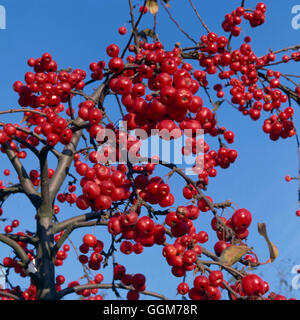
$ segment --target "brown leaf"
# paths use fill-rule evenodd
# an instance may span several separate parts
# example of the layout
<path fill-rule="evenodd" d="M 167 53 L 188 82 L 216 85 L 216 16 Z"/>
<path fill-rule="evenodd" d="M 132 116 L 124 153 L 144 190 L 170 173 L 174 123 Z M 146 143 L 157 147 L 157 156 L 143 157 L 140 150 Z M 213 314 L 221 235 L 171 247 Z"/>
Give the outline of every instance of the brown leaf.
<path fill-rule="evenodd" d="M 251 250 L 250 248 L 244 245 L 231 245 L 223 251 L 220 257 L 220 262 L 225 265 L 229 266 L 234 264 L 239 261 L 242 257 L 244 255 L 249 251 Z"/>
<path fill-rule="evenodd" d="M 158 0 L 147 0 L 146 5 L 151 14 L 155 15 L 156 14 L 157 14 L 159 7 L 157 1 Z"/>
<path fill-rule="evenodd" d="M 152 37 L 150 38 L 156 39 L 156 35 L 153 31 L 153 30 L 146 28 L 148 29 L 141 30 L 138 34 L 139 37 L 146 42 L 148 42 L 148 38 L 146 37 Z"/>
<path fill-rule="evenodd" d="M 22 119 L 21 122 L 22 123 L 27 122 L 28 118 L 29 117 L 25 115 Z"/>
<path fill-rule="evenodd" d="M 141 31 L 144 32 L 146 36 L 153 38 L 155 37 L 155 34 L 152 29 L 148 28 L 145 29 Z"/>
<path fill-rule="evenodd" d="M 218 100 L 220 101 L 216 101 L 214 104 L 214 107 L 212 111 L 215 112 L 218 110 L 221 105 L 225 100 Z"/>
<path fill-rule="evenodd" d="M 169 0 L 163 0 L 166 5 L 166 7 L 170 8 L 171 7 L 169 2 L 171 1 Z"/>
<path fill-rule="evenodd" d="M 270 258 L 266 263 L 274 261 L 278 255 L 278 249 L 275 244 L 270 241 L 268 236 L 267 233 L 266 227 L 265 223 L 258 223 L 258 230 L 259 234 L 263 236 L 265 239 L 268 245 L 270 256 Z"/>

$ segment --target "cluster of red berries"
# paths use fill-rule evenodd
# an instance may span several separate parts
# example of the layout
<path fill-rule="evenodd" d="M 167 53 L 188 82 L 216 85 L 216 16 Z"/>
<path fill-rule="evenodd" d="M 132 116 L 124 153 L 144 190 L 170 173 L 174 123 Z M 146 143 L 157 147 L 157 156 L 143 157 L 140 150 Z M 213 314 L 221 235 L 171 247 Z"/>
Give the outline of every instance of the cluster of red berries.
<path fill-rule="evenodd" d="M 245 20 L 248 20 L 251 26 L 252 27 L 256 27 L 262 25 L 265 21 L 265 17 L 266 7 L 265 3 L 261 2 L 256 5 L 256 9 L 252 12 L 245 12 L 244 15 Z"/>
<path fill-rule="evenodd" d="M 98 290 L 97 288 L 89 289 L 85 288 L 85 289 L 75 291 L 76 294 L 82 297 L 83 297 L 84 300 L 103 300 L 103 296 L 98 294 Z M 94 284 L 99 283 L 104 279 L 103 278 L 102 274 L 97 274 L 95 277 L 95 280 L 91 280 L 86 284 Z M 68 283 L 68 288 L 72 288 L 77 286 L 80 285 L 80 282 L 76 280 Z M 99 278 L 100 282 L 98 282 L 96 279 Z M 94 296 L 91 295 L 93 294 Z"/>
<path fill-rule="evenodd" d="M 2 263 L 4 267 L 9 268 L 13 268 L 14 272 L 22 277 L 26 277 L 28 275 L 27 274 L 24 269 L 20 263 L 20 260 L 16 257 L 13 258 L 9 257 L 4 257 Z M 26 253 L 28 257 L 31 261 L 34 260 L 34 251 L 31 249 L 27 248 L 27 243 L 20 241 L 18 241 L 18 243 L 23 249 Z M 24 236 L 27 235 L 22 232 L 18 232 L 17 231 L 16 236 Z"/>
<path fill-rule="evenodd" d="M 129 113 L 124 118 L 130 131 L 137 128 L 143 129 L 148 133 L 154 128 L 166 129 L 170 132 L 174 129 L 179 127 L 173 121 L 182 123 L 180 129 L 191 128 L 193 130 L 202 129 L 199 123 L 203 125 L 203 129 L 207 131 L 214 127 L 213 115 L 210 111 L 200 112 L 203 102 L 201 98 L 195 95 L 199 88 L 199 84 L 197 80 L 192 78 L 189 65 L 184 63 L 180 69 L 181 60 L 179 56 L 180 50 L 177 48 L 170 52 L 163 50 L 161 42 L 157 42 L 152 45 L 145 42 L 142 46 L 142 50 L 132 59 L 136 66 L 136 71 L 133 67 L 123 70 L 124 64 L 117 55 L 111 59 L 109 65 L 114 65 L 109 69 L 117 75 L 110 82 L 110 88 L 116 93 L 121 95 L 122 102 Z M 142 83 L 143 79 L 148 82 L 148 88 L 155 92 L 160 91 L 159 96 L 155 97 L 149 94 L 142 98 L 145 93 L 145 87 Z M 197 122 L 185 117 L 188 111 L 195 113 Z M 131 80 L 137 70 L 138 75 Z M 115 52 L 120 51 L 114 47 Z"/>
<path fill-rule="evenodd" d="M 97 239 L 94 235 L 90 234 L 85 234 L 83 237 L 83 242 L 79 247 L 79 249 L 82 254 L 80 254 L 78 258 L 81 263 L 84 264 L 88 264 L 88 267 L 93 270 L 99 270 L 101 266 L 101 262 L 103 261 L 103 257 L 102 253 L 104 246 L 103 242 Z M 88 257 L 87 254 L 88 254 L 91 249 L 92 253 Z"/>
<path fill-rule="evenodd" d="M 83 80 L 86 78 L 86 72 L 80 69 L 76 69 L 70 73 L 64 70 L 58 72 L 57 68 L 57 64 L 49 53 L 44 53 L 41 58 L 35 59 L 31 57 L 28 61 L 28 65 L 34 69 L 34 72 L 27 72 L 25 75 L 25 84 L 21 81 L 16 81 L 13 86 L 14 90 L 20 95 L 19 104 L 24 107 L 40 108 L 44 108 L 48 107 L 54 109 L 58 107 L 61 102 L 67 102 L 69 98 L 72 89 L 83 89 L 85 85 Z"/>
<path fill-rule="evenodd" d="M 62 266 L 64 262 L 64 260 L 66 260 L 68 256 L 68 251 L 70 250 L 70 246 L 67 244 L 66 244 L 61 248 L 63 249 L 58 250 L 55 257 L 55 266 Z"/>
<path fill-rule="evenodd" d="M 188 293 L 190 299 L 195 300 L 219 300 L 221 297 L 221 292 L 220 288 L 222 289 L 224 288 L 223 283 L 224 279 L 223 278 L 223 273 L 218 270 L 212 270 L 209 274 L 209 276 L 201 275 L 195 277 L 193 283 L 193 287 L 187 290 L 187 286 L 183 283 L 179 284 L 178 289 L 178 293 L 183 294 Z"/>
<path fill-rule="evenodd" d="M 184 295 L 188 294 L 189 298 L 193 300 L 219 300 L 221 297 L 221 290 L 219 289 L 224 289 L 225 287 L 224 283 L 229 286 L 237 294 L 244 297 L 248 297 L 251 299 L 255 299 L 259 296 L 263 296 L 265 294 L 269 291 L 269 284 L 256 274 L 250 274 L 243 277 L 242 279 L 231 285 L 230 285 L 224 280 L 222 271 L 216 270 L 211 270 L 208 276 L 202 275 L 196 276 L 194 279 L 192 288 L 190 288 L 188 284 L 184 282 L 182 282 L 178 285 L 177 290 L 179 294 Z M 286 299 L 285 297 L 278 295 L 274 295 L 274 298 L 270 293 L 269 299 L 273 299 L 277 300 Z M 235 300 L 236 298 L 233 293 L 230 293 L 231 299 Z"/>
<path fill-rule="evenodd" d="M 15 227 L 16 229 L 20 224 L 19 220 L 15 219 L 14 219 L 11 224 L 12 225 L 6 225 L 4 229 L 5 233 L 11 233 Z"/>
<path fill-rule="evenodd" d="M 140 175 L 135 179 L 139 184 L 139 190 L 140 188 L 139 194 L 141 198 L 145 201 L 149 202 L 151 204 L 158 204 L 162 207 L 168 207 L 173 205 L 175 201 L 175 197 L 170 191 L 170 186 L 164 182 L 162 178 L 156 176 L 150 179 L 144 175 Z"/>
<path fill-rule="evenodd" d="M 122 238 L 126 240 L 121 243 L 120 250 L 122 252 L 125 254 L 129 254 L 133 252 L 137 254 L 142 253 L 144 247 L 150 247 L 156 244 L 163 244 L 166 240 L 165 235 L 166 231 L 164 226 L 160 224 L 156 224 L 150 217 L 146 216 L 139 217 L 138 213 L 133 211 L 128 212 L 120 213 L 119 212 L 115 213 L 108 221 L 108 230 L 110 234 L 116 235 L 121 234 Z M 128 240 L 132 240 L 136 243 L 134 244 Z"/>
<path fill-rule="evenodd" d="M 287 96 L 281 93 L 281 92 L 278 88 L 280 84 L 278 77 L 280 77 L 280 72 L 275 79 L 270 80 L 270 86 L 266 86 L 263 90 L 254 86 L 248 86 L 248 92 L 245 91 L 245 82 L 243 83 L 237 79 L 231 79 L 230 83 L 232 86 L 230 92 L 232 96 L 232 103 L 239 104 L 239 110 L 245 115 L 249 115 L 254 122 L 261 117 L 261 111 L 272 112 L 275 110 L 278 112 L 278 116 L 274 115 L 264 121 L 263 131 L 270 134 L 270 140 L 278 140 L 279 137 L 284 138 L 290 137 L 295 135 L 295 128 L 292 119 L 294 112 L 293 108 L 289 106 L 282 111 L 280 109 L 281 105 L 287 101 Z M 254 98 L 255 102 L 254 103 L 250 102 Z"/>
<path fill-rule="evenodd" d="M 194 239 L 191 241 L 186 237 L 183 236 L 180 240 L 180 238 L 173 244 L 166 245 L 163 250 L 163 254 L 166 259 L 167 263 L 171 266 L 171 273 L 176 277 L 183 277 L 186 273 L 188 271 L 194 270 L 196 266 L 196 262 L 197 258 L 201 255 L 201 246 L 194 243 Z M 193 243 L 192 249 L 189 249 L 189 245 L 186 243 Z"/>
<path fill-rule="evenodd" d="M 231 285 L 230 284 L 231 289 L 241 296 L 247 296 L 251 298 L 251 299 L 255 299 L 259 296 L 261 296 L 265 294 L 269 291 L 269 284 L 256 274 L 248 274 L 241 279 L 241 281 L 237 281 L 237 282 Z M 232 299 L 235 300 L 235 296 L 231 293 L 230 294 Z"/>
<path fill-rule="evenodd" d="M 239 36 L 241 31 L 241 28 L 237 26 L 240 25 L 242 21 L 242 17 L 244 16 L 245 12 L 245 11 L 244 7 L 239 7 L 237 8 L 229 14 L 226 14 L 224 21 L 222 23 L 222 27 L 225 32 L 230 32 L 232 36 Z"/>
<path fill-rule="evenodd" d="M 183 155 L 197 155 L 193 169 L 199 179 L 197 186 L 203 190 L 208 184 L 209 178 L 217 175 L 216 167 L 227 168 L 237 159 L 237 151 L 221 143 L 219 149 L 213 150 L 199 135 L 201 131 L 213 137 L 224 138 L 227 144 L 233 144 L 235 136 L 232 131 L 218 125 L 214 112 L 203 105 L 203 99 L 196 94 L 201 87 L 208 88 L 207 75 L 218 75 L 220 80 L 227 80 L 232 104 L 238 106 L 239 111 L 256 121 L 261 117 L 262 111 L 274 113 L 264 121 L 263 130 L 273 140 L 290 137 L 296 134 L 292 119 L 294 111 L 292 107 L 280 108 L 289 99 L 281 92 L 280 72 L 268 70 L 265 77 L 269 84 L 262 89 L 258 86 L 261 68 L 276 62 L 276 53 L 270 52 L 260 58 L 256 56 L 250 44 L 252 38 L 246 37 L 239 49 L 231 51 L 228 47 L 229 38 L 211 32 L 201 37 L 198 56 L 199 70 L 195 70 L 192 65 L 183 61 L 181 48 L 177 47 L 170 51 L 165 50 L 161 42 L 148 43 L 140 41 L 138 53 L 133 45 L 129 46 L 130 55 L 124 60 L 117 45 L 112 43 L 105 49 L 109 59 L 107 68 L 105 61 L 92 62 L 89 66 L 92 81 L 101 80 L 107 75 L 109 89 L 119 97 L 127 112 L 122 118 L 128 131 L 142 129 L 150 136 L 153 129 L 159 129 L 159 138 L 167 140 L 176 139 L 185 133 L 188 137 L 182 150 Z M 113 159 L 119 162 L 123 160 L 122 147 L 127 143 L 126 152 L 139 156 L 142 137 L 137 138 L 112 124 L 102 125 L 104 114 L 91 99 L 78 104 L 78 117 L 86 122 L 84 127 L 90 138 L 101 144 L 101 151 L 92 151 L 88 153 L 89 165 L 77 153 L 74 157 L 74 167 L 80 178 L 81 195 L 76 194 L 76 185 L 70 182 L 67 192 L 57 194 L 57 200 L 61 203 L 75 204 L 81 211 L 90 208 L 94 211 L 111 210 L 107 225 L 109 234 L 121 236 L 120 251 L 124 254 L 141 254 L 146 246 L 163 245 L 162 253 L 175 277 L 184 277 L 188 271 L 195 270 L 202 249 L 200 245 L 208 241 L 208 234 L 204 231 L 197 232 L 194 223 L 201 213 L 211 210 L 214 202 L 211 197 L 197 198 L 197 187 L 191 183 L 183 187 L 184 199 L 194 199 L 193 204 L 177 207 L 176 211 L 168 211 L 163 224 L 155 223 L 150 216 L 141 216 L 141 205 L 137 205 L 138 200 L 165 208 L 173 205 L 175 200 L 169 185 L 160 177 L 152 175 L 156 164 L 127 166 L 123 164 L 113 167 L 107 161 Z M 29 144 L 36 148 L 45 137 L 48 145 L 54 146 L 59 143 L 66 145 L 70 143 L 73 133 L 68 121 L 59 114 L 65 111 L 66 115 L 73 118 L 75 111 L 62 105 L 85 87 L 86 72 L 80 69 L 59 71 L 56 63 L 48 52 L 41 57 L 27 60 L 34 72 L 25 73 L 25 83 L 17 80 L 12 87 L 19 95 L 19 106 L 33 108 L 36 112 L 24 111 L 27 129 L 17 124 L 6 124 L 0 132 L 1 151 L 5 152 L 7 142 L 18 158 L 26 158 L 26 151 L 19 151 Z M 230 228 L 238 239 L 243 240 L 248 237 L 252 216 L 245 208 L 236 210 L 230 218 L 219 217 L 224 226 L 219 224 L 215 216 L 210 224 L 219 239 L 213 248 L 218 256 L 231 245 L 231 239 L 223 227 Z M 191 288 L 184 281 L 177 286 L 178 293 L 194 300 L 219 300 L 225 285 L 222 271 L 214 270 L 207 275 L 197 275 Z M 254 27 L 264 24 L 266 7 L 261 1 L 252 12 L 241 7 L 226 15 L 221 27 L 236 38 L 241 32 L 242 17 Z M 80 245 L 79 262 L 96 271 L 102 267 L 104 243 L 91 234 L 85 234 Z M 124 286 L 131 286 L 126 299 L 137 300 L 146 287 L 146 277 L 142 274 L 129 275 L 123 265 L 114 264 L 114 280 L 120 280 Z M 243 277 L 230 287 L 238 294 L 255 299 L 269 291 L 268 284 L 256 275 L 251 274 Z M 16 258 L 4 257 L 3 266 L 13 269 L 24 278 L 27 274 Z M 27 300 L 36 299 L 36 287 L 32 284 L 22 292 L 15 288 L 8 291 L 22 296 Z M 55 266 L 61 266 L 67 258 L 70 246 L 66 244 L 56 253 Z M 102 300 L 103 296 L 97 295 L 98 289 L 83 289 L 75 293 L 91 300 Z M 121 213 L 113 205 L 129 200 L 138 207 Z M 35 187 L 41 182 L 38 170 L 30 170 L 29 177 Z M 290 56 L 284 55 L 281 62 L 300 61 L 300 52 L 295 52 Z M 28 249 L 26 242 L 18 241 L 19 245 L 25 250 L 30 259 L 34 260 L 34 251 Z M 220 99 L 225 95 L 222 84 L 217 83 L 213 88 Z M 166 244 L 166 226 L 170 227 L 169 232 L 176 238 L 172 244 Z M 64 276 L 58 274 L 55 285 L 58 292 L 65 281 Z M 103 275 L 99 272 L 89 283 L 94 284 L 103 282 Z M 5 232 L 10 234 L 20 221 L 14 220 L 11 226 L 5 226 Z M 109 129 L 113 131 L 116 145 L 111 147 L 112 139 L 106 137 Z M 244 261 L 257 262 L 256 257 L 245 255 Z M 64 230 L 54 236 L 55 243 L 63 236 Z M 71 281 L 67 287 L 79 286 L 79 281 Z M 124 35 L 127 31 L 125 27 L 119 27 L 119 34 Z M 49 180 L 54 175 L 54 169 L 48 169 Z M 130 200 L 134 188 L 138 198 Z M 140 13 L 147 13 L 147 7 L 140 7 Z M 54 213 L 58 213 L 60 209 L 58 205 L 53 206 Z M 296 86 L 295 92 L 300 96 L 300 87 Z M 279 295 L 274 297 L 270 295 L 270 299 L 282 299 Z M 15 144 L 14 138 L 25 143 Z M 129 177 L 128 170 L 136 176 Z M 29 130 L 32 125 L 34 134 Z"/>
<path fill-rule="evenodd" d="M 48 145 L 55 146 L 59 141 L 63 144 L 67 144 L 71 141 L 72 135 L 72 130 L 68 128 L 67 120 L 57 115 L 66 109 L 62 103 L 67 102 L 70 98 L 71 90 L 75 89 L 79 90 L 83 89 L 85 85 L 84 80 L 86 76 L 86 72 L 80 69 L 76 69 L 71 72 L 64 70 L 58 72 L 56 63 L 49 53 L 45 53 L 41 58 L 34 59 L 32 58 L 28 60 L 28 65 L 34 68 L 34 72 L 27 72 L 25 75 L 25 84 L 21 81 L 16 81 L 13 86 L 14 90 L 20 95 L 19 104 L 23 107 L 30 107 L 34 109 L 39 109 L 45 116 L 38 113 L 33 113 L 29 111 L 24 113 L 27 123 L 35 126 L 34 131 L 38 135 L 43 134 L 47 139 Z M 16 135 L 25 140 L 36 147 L 40 142 L 38 138 L 32 135 L 28 137 L 28 133 L 17 130 L 11 126 L 4 131 L 8 136 Z M 69 117 L 72 111 L 68 108 L 66 112 Z"/>
<path fill-rule="evenodd" d="M 104 75 L 103 76 L 103 71 L 105 67 L 105 61 L 97 61 L 99 62 L 94 62 L 90 63 L 89 68 L 92 72 L 91 77 L 93 80 L 102 80 Z"/>
<path fill-rule="evenodd" d="M 284 139 L 291 136 L 295 135 L 295 130 L 293 122 L 291 119 L 294 113 L 293 108 L 289 107 L 287 107 L 284 111 L 280 112 L 279 115 L 274 114 L 270 118 L 265 120 L 264 122 L 263 129 L 264 132 L 270 135 L 270 139 L 274 141 L 278 140 L 280 137 Z"/>
<path fill-rule="evenodd" d="M 143 274 L 139 273 L 132 275 L 126 272 L 126 268 L 122 265 L 117 263 L 114 267 L 114 280 L 121 280 L 122 284 L 126 286 L 131 286 L 132 289 L 129 290 L 127 294 L 127 299 L 130 300 L 138 300 L 139 298 L 139 292 L 144 291 L 146 288 L 146 278 Z"/>
<path fill-rule="evenodd" d="M 170 211 L 166 216 L 165 220 L 165 224 L 169 226 L 172 234 L 175 238 L 181 237 L 187 234 L 191 234 L 196 232 L 195 225 L 194 227 L 193 220 L 196 220 L 199 216 L 199 209 L 197 206 L 193 205 L 189 205 L 187 206 L 180 206 L 175 210 L 177 211 Z"/>
<path fill-rule="evenodd" d="M 217 173 L 216 167 L 220 167 L 224 169 L 228 168 L 230 165 L 236 161 L 238 154 L 236 150 L 223 146 L 221 146 L 217 152 L 214 150 L 210 150 L 208 153 L 206 150 L 204 155 L 197 156 L 195 160 L 195 164 L 192 168 L 194 172 L 198 174 L 198 178 L 200 183 L 199 186 L 201 188 L 209 184 L 209 177 L 216 177 Z M 230 144 L 233 140 L 229 139 L 234 139 L 234 135 L 232 131 L 226 131 L 224 136 Z M 186 187 L 183 192 L 187 193 L 188 198 L 186 199 L 191 199 L 191 193 L 189 193 Z M 195 189 L 192 194 L 195 195 Z M 230 133 L 227 136 L 226 133 Z"/>
<path fill-rule="evenodd" d="M 131 193 L 129 190 L 131 183 L 124 173 L 124 166 L 120 165 L 118 166 L 119 170 L 114 167 L 110 167 L 95 163 L 91 168 L 85 162 L 81 162 L 78 156 L 76 161 L 75 159 L 75 167 L 77 172 L 82 178 L 80 181 L 80 185 L 82 189 L 82 194 L 78 196 L 74 193 L 75 189 L 71 189 L 71 192 L 66 194 L 60 192 L 57 196 L 58 201 L 62 202 L 66 201 L 69 203 L 75 203 L 78 208 L 82 210 L 86 210 L 90 207 L 96 211 L 109 209 L 111 206 L 113 201 L 120 201 L 128 199 Z"/>
<path fill-rule="evenodd" d="M 230 228 L 234 231 L 235 235 L 236 238 L 241 239 L 245 239 L 247 238 L 249 234 L 249 230 L 248 229 L 252 221 L 252 215 L 247 209 L 243 208 L 236 210 L 231 217 L 232 218 L 227 219 L 224 217 L 220 217 L 221 221 L 229 228 Z M 214 217 L 211 222 L 211 226 L 214 231 L 216 231 L 217 236 L 219 240 L 229 241 L 232 239 L 227 239 L 226 237 L 226 233 L 222 227 L 220 228 L 217 223 L 217 219 Z M 222 251 L 218 250 L 218 256 Z M 230 243 L 228 243 L 229 247 Z M 225 248 L 228 246 L 224 247 Z"/>
<path fill-rule="evenodd" d="M 244 7 L 241 6 L 236 8 L 235 10 L 228 14 L 226 14 L 225 18 L 222 24 L 222 27 L 225 32 L 230 32 L 232 36 L 237 37 L 239 36 L 241 32 L 241 28 L 237 26 L 242 23 L 242 18 L 249 21 L 250 24 L 253 28 L 263 24 L 265 22 L 265 18 L 266 6 L 264 3 L 261 2 L 256 5 L 256 9 L 252 12 L 247 11 Z"/>
<path fill-rule="evenodd" d="M 21 127 L 17 123 L 16 125 L 10 124 L 5 124 L 2 131 L 1 129 L 0 132 L 0 138 L 1 152 L 5 154 L 6 150 L 4 146 L 7 142 L 9 146 L 12 150 L 13 150 L 18 158 L 22 159 L 26 158 L 27 154 L 26 151 L 20 151 L 20 149 L 17 145 L 13 140 L 12 137 L 14 136 L 25 139 L 25 141 L 28 135 L 28 134 L 19 130 L 16 129 Z M 34 139 L 30 139 L 28 138 L 30 142 L 30 143 L 35 140 Z"/>

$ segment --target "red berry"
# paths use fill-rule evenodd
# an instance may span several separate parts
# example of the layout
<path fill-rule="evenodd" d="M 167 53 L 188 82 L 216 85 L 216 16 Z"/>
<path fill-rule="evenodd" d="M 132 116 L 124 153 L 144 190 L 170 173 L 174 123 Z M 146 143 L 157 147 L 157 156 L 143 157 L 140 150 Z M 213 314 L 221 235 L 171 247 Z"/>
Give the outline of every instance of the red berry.
<path fill-rule="evenodd" d="M 118 57 L 119 53 L 119 48 L 116 44 L 113 44 L 109 45 L 106 49 L 106 51 L 109 57 Z"/>
<path fill-rule="evenodd" d="M 177 288 L 177 292 L 182 295 L 184 295 L 188 293 L 189 289 L 189 287 L 187 283 L 183 282 L 179 284 Z"/>
<path fill-rule="evenodd" d="M 288 174 L 286 177 L 285 175 L 285 179 L 288 183 L 289 182 L 292 180 L 290 176 Z"/>
<path fill-rule="evenodd" d="M 254 274 L 250 274 L 242 278 L 242 289 L 245 295 L 250 296 L 256 296 L 260 294 L 264 294 L 264 290 L 265 286 L 264 285 L 264 281 L 258 276 Z"/>
<path fill-rule="evenodd" d="M 83 243 L 90 247 L 94 247 L 96 245 L 97 241 L 96 237 L 94 235 L 90 234 L 85 234 L 83 238 Z"/>
<path fill-rule="evenodd" d="M 122 27 L 119 27 L 118 31 L 120 35 L 125 35 L 127 32 L 127 30 L 125 26 L 120 26 Z"/>
<path fill-rule="evenodd" d="M 235 211 L 231 218 L 231 225 L 236 232 L 241 233 L 239 232 L 244 232 L 250 225 L 252 220 L 252 216 L 250 212 L 246 209 L 243 208 L 236 211 Z"/>

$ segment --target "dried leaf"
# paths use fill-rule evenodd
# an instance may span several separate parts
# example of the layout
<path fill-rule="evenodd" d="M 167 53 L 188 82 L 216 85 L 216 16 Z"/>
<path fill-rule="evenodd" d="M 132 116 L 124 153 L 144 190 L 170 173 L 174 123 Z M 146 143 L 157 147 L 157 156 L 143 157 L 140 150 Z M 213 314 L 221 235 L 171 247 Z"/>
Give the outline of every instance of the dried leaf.
<path fill-rule="evenodd" d="M 170 4 L 169 1 L 171 0 L 163 0 L 166 5 L 166 7 L 170 8 Z"/>
<path fill-rule="evenodd" d="M 214 107 L 212 111 L 214 112 L 218 110 L 221 105 L 225 100 L 218 100 L 220 101 L 217 101 L 214 103 Z"/>
<path fill-rule="evenodd" d="M 138 34 L 139 37 L 146 42 L 148 42 L 147 36 L 148 37 L 152 37 L 150 38 L 156 39 L 156 35 L 153 31 L 152 29 L 146 28 L 148 29 L 141 30 Z"/>
<path fill-rule="evenodd" d="M 29 117 L 25 115 L 22 119 L 21 122 L 22 123 L 27 122 L 28 118 Z"/>
<path fill-rule="evenodd" d="M 158 0 L 147 0 L 147 1 L 146 5 L 151 14 L 155 15 L 156 14 L 157 14 L 159 7 L 157 1 Z"/>
<path fill-rule="evenodd" d="M 244 255 L 251 250 L 250 248 L 244 245 L 231 245 L 223 251 L 220 257 L 220 262 L 225 265 L 229 266 L 234 264 L 239 261 L 242 257 Z"/>
<path fill-rule="evenodd" d="M 278 255 L 278 249 L 275 244 L 270 241 L 268 236 L 267 233 L 266 227 L 265 223 L 258 223 L 258 230 L 259 234 L 263 236 L 265 239 L 268 245 L 270 256 L 270 258 L 266 263 L 274 261 Z"/>
<path fill-rule="evenodd" d="M 154 38 L 155 36 L 155 32 L 153 32 L 153 30 L 149 28 L 145 29 L 142 31 L 144 32 L 146 36 Z"/>

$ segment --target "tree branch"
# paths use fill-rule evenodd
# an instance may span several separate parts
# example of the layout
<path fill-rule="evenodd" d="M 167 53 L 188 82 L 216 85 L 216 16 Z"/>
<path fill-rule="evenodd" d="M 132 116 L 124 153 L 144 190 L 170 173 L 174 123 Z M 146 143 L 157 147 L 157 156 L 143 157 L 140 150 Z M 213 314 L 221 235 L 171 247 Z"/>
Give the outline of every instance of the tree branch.
<path fill-rule="evenodd" d="M 121 55 L 121 58 L 124 58 L 126 52 L 134 36 L 134 33 L 132 32 L 127 44 L 123 51 Z M 139 24 L 140 21 L 144 14 L 144 10 L 141 10 L 140 14 L 134 26 L 133 30 L 137 30 L 137 28 Z M 146 2 L 148 0 L 144 0 L 143 8 L 144 6 L 145 8 Z"/>
<path fill-rule="evenodd" d="M 206 33 L 210 33 L 210 31 L 206 24 L 205 24 L 203 20 L 200 16 L 197 10 L 192 1 L 193 0 L 189 0 L 190 3 L 197 16 L 201 23 L 203 27 L 208 32 Z"/>
<path fill-rule="evenodd" d="M 166 6 L 163 2 L 162 0 L 159 0 L 161 5 L 163 6 L 167 13 L 169 17 L 174 23 L 181 32 L 190 40 L 196 45 L 197 45 L 197 41 L 196 41 L 187 33 L 182 29 L 176 20 L 175 20 Z"/>
<path fill-rule="evenodd" d="M 41 204 L 42 210 L 39 212 L 43 212 L 48 214 L 46 215 L 52 215 L 52 203 L 50 198 L 49 189 L 48 165 L 48 161 L 47 158 L 49 150 L 49 146 L 46 146 L 41 150 L 40 155 L 40 173 L 41 179 L 40 177 L 41 185 Z"/>
<path fill-rule="evenodd" d="M 57 167 L 53 176 L 50 182 L 50 198 L 52 202 L 56 196 L 56 195 L 64 181 L 68 173 L 81 137 L 82 135 L 82 129 L 81 129 L 73 133 L 72 141 L 67 145 L 66 145 L 63 151 L 61 156 L 59 158 Z M 96 103 L 103 103 L 104 97 L 107 86 L 105 82 L 98 87 L 90 98 Z M 78 117 L 76 120 L 79 124 L 84 121 Z"/>
<path fill-rule="evenodd" d="M 4 145 L 4 149 L 9 159 L 17 173 L 19 177 L 21 185 L 25 193 L 36 209 L 40 206 L 41 198 L 39 194 L 35 189 L 27 173 L 20 160 L 16 155 L 14 151 L 10 146 L 8 142 L 7 141 Z"/>
<path fill-rule="evenodd" d="M 80 223 L 87 222 L 92 220 L 101 218 L 101 211 L 99 212 L 93 212 L 81 215 L 74 217 L 71 218 L 61 222 L 54 225 L 54 233 L 57 233 L 62 231 L 63 230 L 64 230 L 70 226 L 74 225 L 78 226 Z"/>
<path fill-rule="evenodd" d="M 297 95 L 298 94 L 286 86 L 285 86 L 281 84 L 279 85 L 279 89 L 280 89 L 293 99 L 299 106 L 300 104 L 300 97 Z M 258 76 L 265 80 L 266 81 L 270 82 L 270 78 L 268 76 L 263 73 L 258 71 Z"/>
<path fill-rule="evenodd" d="M 9 292 L 5 291 L 1 289 L 0 290 L 0 296 L 2 296 L 14 299 L 15 300 L 22 300 L 21 298 Z"/>

